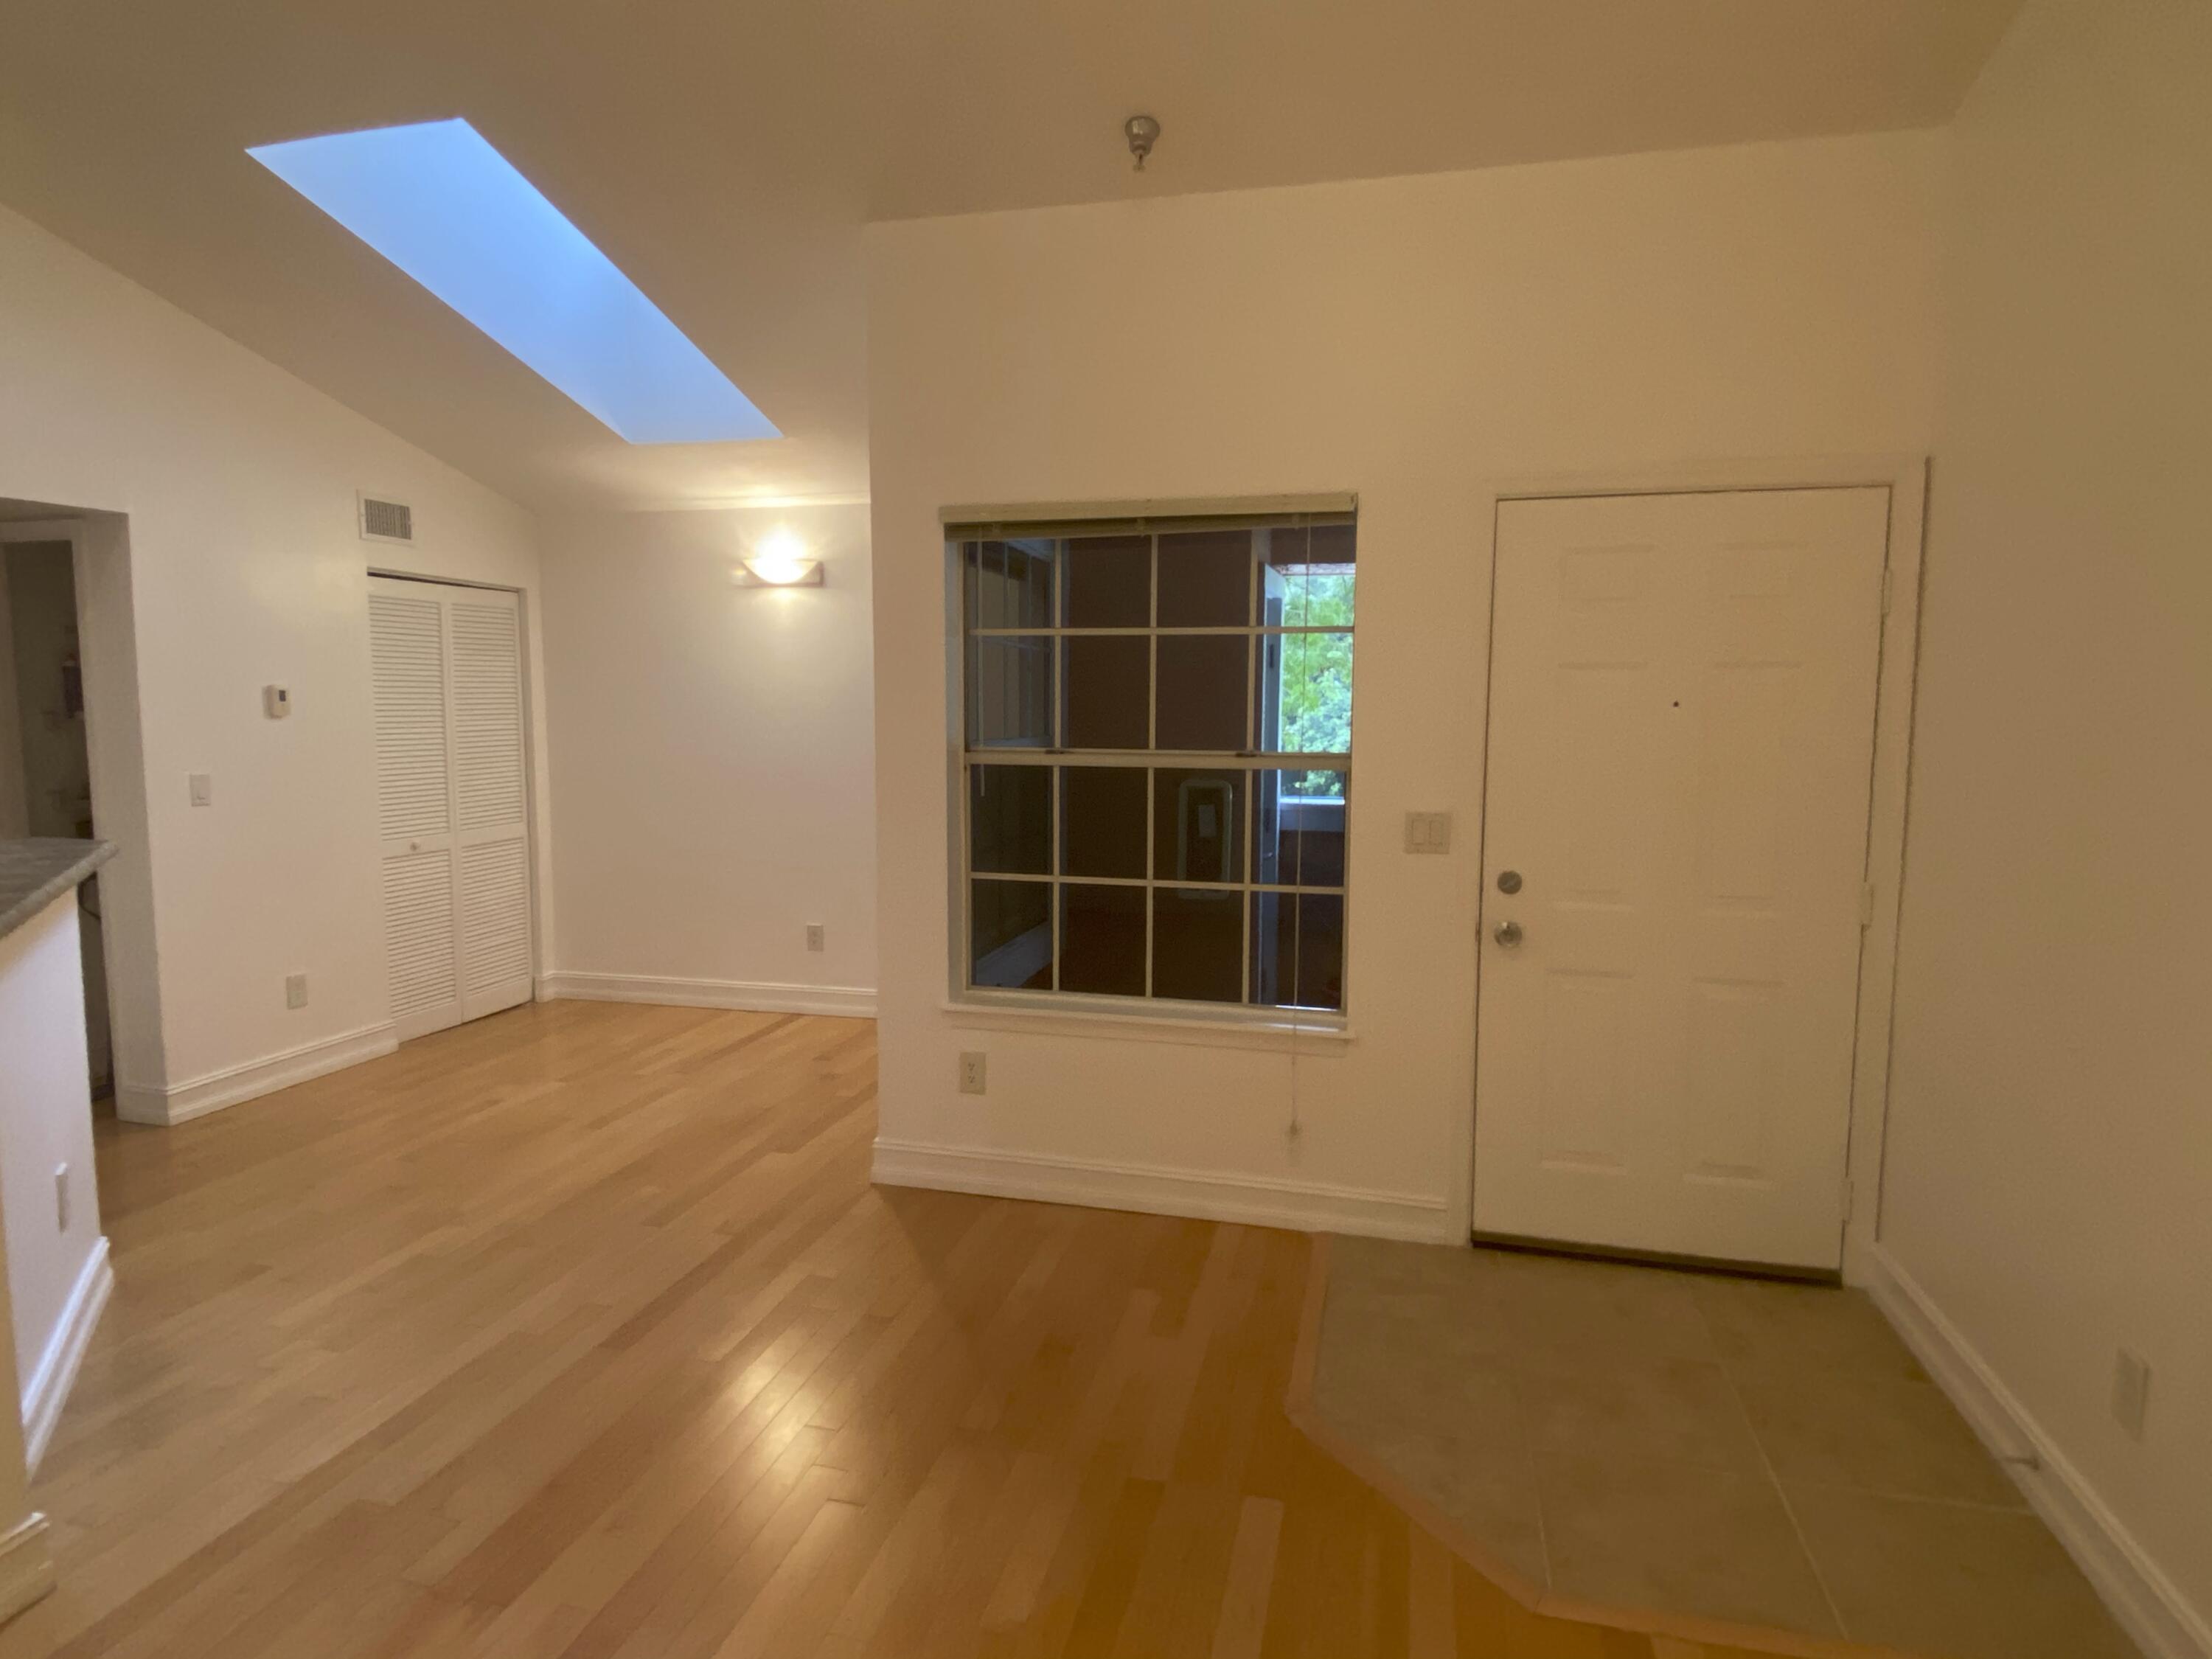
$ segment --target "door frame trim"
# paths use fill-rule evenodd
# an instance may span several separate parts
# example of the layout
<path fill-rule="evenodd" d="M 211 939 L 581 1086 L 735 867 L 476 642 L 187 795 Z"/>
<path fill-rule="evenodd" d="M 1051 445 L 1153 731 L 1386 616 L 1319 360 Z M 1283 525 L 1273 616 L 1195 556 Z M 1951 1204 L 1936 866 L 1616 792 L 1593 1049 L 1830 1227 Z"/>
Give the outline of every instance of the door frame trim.
<path fill-rule="evenodd" d="M 1468 1236 L 1473 1236 L 1474 1129 L 1479 1100 L 1479 1026 L 1483 965 L 1480 890 L 1487 809 L 1491 654 L 1493 640 L 1499 506 L 1506 501 L 1879 487 L 1889 491 L 1885 612 L 1880 636 L 1866 874 L 1874 889 L 1872 915 L 1862 936 L 1848 1132 L 1842 1273 L 1848 1285 L 1875 1283 L 1894 1015 L 1894 994 L 1906 841 L 1930 462 L 1923 454 L 1888 454 L 1680 463 L 1576 473 L 1496 477 L 1479 482 L 1475 498 L 1489 573 L 1474 634 L 1483 651 L 1481 749 L 1475 759 L 1483 813 L 1474 848 L 1478 885 L 1470 1031 L 1476 1034 L 1468 1110 L 1459 1115 L 1458 1203 Z"/>

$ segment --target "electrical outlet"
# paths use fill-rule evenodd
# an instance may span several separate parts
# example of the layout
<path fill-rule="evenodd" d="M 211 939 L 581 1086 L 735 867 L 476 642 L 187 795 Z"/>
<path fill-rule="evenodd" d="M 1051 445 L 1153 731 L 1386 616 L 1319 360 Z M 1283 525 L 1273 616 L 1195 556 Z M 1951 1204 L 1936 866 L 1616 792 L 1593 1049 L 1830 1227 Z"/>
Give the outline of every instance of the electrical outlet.
<path fill-rule="evenodd" d="M 961 1093 L 981 1096 L 987 1092 L 987 1056 L 983 1052 L 964 1051 L 959 1057 L 959 1090 Z"/>
<path fill-rule="evenodd" d="M 820 952 L 825 950 L 825 927 L 819 923 L 811 923 L 805 926 L 805 933 L 806 950 L 811 952 Z"/>
<path fill-rule="evenodd" d="M 295 1010 L 305 1007 L 308 1002 L 307 978 L 304 973 L 288 975 L 284 980 L 286 1008 Z"/>
<path fill-rule="evenodd" d="M 70 1204 L 69 1165 L 65 1163 L 57 1166 L 54 1176 L 57 1221 L 58 1231 L 66 1231 L 70 1223 Z"/>
<path fill-rule="evenodd" d="M 2113 1418 L 2130 1437 L 2141 1441 L 2144 1433 L 2151 1370 L 2142 1357 L 2123 1347 L 2117 1352 L 2110 1407 Z"/>

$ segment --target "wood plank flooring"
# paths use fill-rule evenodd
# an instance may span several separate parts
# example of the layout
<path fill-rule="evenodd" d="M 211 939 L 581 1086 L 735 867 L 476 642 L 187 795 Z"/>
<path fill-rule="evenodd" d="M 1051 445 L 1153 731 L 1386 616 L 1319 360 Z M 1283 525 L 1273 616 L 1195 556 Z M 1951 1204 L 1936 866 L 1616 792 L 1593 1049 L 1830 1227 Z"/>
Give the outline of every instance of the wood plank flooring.
<path fill-rule="evenodd" d="M 119 1284 L 35 1489 L 55 1528 L 62 1588 L 0 1632 L 0 1658 L 691 1659 L 924 1655 L 1374 1658 L 1723 1659 L 1723 1650 L 1533 1617 L 1300 1435 L 1283 1413 L 1310 1243 L 1286 1232 L 870 1186 L 874 1028 L 862 1021 L 561 1002 L 519 1010 L 410 1044 L 398 1054 L 170 1131 L 102 1124 L 99 1178 Z"/>

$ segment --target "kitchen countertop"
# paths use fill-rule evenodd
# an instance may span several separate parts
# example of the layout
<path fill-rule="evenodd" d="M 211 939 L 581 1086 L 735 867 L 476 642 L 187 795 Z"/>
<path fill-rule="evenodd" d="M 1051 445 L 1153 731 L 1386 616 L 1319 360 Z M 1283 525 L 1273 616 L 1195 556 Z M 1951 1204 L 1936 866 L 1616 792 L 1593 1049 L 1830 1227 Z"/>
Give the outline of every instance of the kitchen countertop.
<path fill-rule="evenodd" d="M 4 938 L 46 908 L 56 896 L 77 884 L 114 854 L 114 844 L 105 841 L 58 838 L 31 838 L 0 841 L 0 938 Z"/>

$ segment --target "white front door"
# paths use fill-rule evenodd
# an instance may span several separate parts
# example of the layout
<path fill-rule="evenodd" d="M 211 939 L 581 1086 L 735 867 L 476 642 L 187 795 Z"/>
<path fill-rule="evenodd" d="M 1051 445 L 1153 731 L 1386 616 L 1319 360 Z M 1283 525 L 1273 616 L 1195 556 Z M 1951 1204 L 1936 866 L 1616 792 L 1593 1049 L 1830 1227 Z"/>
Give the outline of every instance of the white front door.
<path fill-rule="evenodd" d="M 1889 492 L 1869 487 L 1504 501 L 1498 512 L 1485 827 L 1474 1213 L 1480 1234 L 1830 1270 L 1839 1263 Z"/>
<path fill-rule="evenodd" d="M 369 599 L 376 741 L 377 786 L 391 1006 L 399 1036 L 410 1037 L 527 1001 L 533 993 L 527 797 L 519 603 L 514 593 L 374 576 Z"/>

